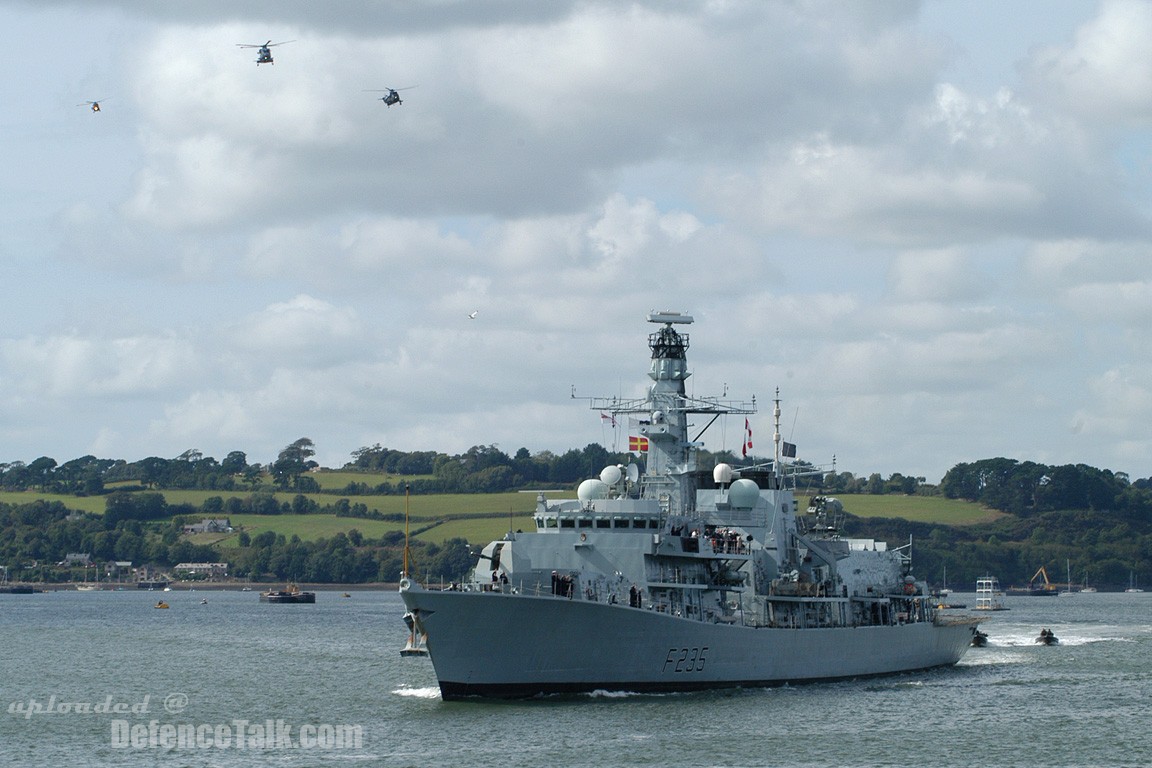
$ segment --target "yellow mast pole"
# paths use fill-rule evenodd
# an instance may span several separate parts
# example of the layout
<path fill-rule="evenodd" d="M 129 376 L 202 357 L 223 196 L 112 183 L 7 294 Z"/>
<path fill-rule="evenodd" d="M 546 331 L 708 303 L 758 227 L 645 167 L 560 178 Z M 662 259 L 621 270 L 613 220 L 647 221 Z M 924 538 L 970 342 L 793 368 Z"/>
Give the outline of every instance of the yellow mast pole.
<path fill-rule="evenodd" d="M 409 498 L 409 494 L 410 486 L 406 482 L 405 489 L 405 544 L 403 556 L 403 577 L 409 577 Z"/>

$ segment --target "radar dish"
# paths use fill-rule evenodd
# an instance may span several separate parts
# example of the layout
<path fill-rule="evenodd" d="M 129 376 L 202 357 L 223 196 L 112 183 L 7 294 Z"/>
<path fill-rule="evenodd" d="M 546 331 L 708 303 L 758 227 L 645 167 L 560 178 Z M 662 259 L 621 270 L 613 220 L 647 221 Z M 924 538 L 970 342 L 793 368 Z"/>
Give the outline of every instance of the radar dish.
<path fill-rule="evenodd" d="M 751 509 L 759 498 L 760 490 L 758 485 L 752 480 L 745 478 L 734 480 L 729 491 L 729 501 L 732 507 L 744 509 Z"/>
<path fill-rule="evenodd" d="M 637 464 L 628 464 L 626 468 L 626 477 L 628 482 L 633 484 L 636 483 L 639 477 L 639 469 Z"/>
<path fill-rule="evenodd" d="M 580 501 L 584 502 L 596 499 L 602 499 L 606 497 L 608 492 L 608 486 L 599 479 L 587 479 L 581 483 L 578 489 L 577 494 Z"/>

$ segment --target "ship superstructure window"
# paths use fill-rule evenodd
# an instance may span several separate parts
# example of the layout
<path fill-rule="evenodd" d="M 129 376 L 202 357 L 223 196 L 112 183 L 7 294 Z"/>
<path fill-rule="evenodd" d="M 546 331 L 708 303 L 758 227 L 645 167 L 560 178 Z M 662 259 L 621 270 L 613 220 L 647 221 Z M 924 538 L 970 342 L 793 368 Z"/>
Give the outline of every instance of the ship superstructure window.
<path fill-rule="evenodd" d="M 617 529 L 660 530 L 662 526 L 662 518 L 645 516 L 626 517 L 622 516 L 593 516 L 589 517 L 543 514 L 533 517 L 537 531 L 564 529 L 583 529 L 594 528 L 600 530 L 608 530 Z"/>

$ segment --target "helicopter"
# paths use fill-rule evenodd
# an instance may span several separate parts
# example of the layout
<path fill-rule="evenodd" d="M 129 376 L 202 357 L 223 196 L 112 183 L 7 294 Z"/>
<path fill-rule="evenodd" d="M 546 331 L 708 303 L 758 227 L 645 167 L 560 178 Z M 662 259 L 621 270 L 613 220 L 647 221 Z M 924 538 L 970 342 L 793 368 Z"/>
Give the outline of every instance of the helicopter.
<path fill-rule="evenodd" d="M 399 95 L 398 91 L 408 90 L 416 87 L 416 85 L 399 89 L 369 89 L 364 92 L 382 92 L 387 94 L 379 99 L 389 107 L 394 105 L 400 105 L 403 103 Z"/>
<path fill-rule="evenodd" d="M 257 57 L 256 62 L 258 66 L 264 63 L 274 64 L 273 56 L 269 48 L 279 45 L 294 42 L 294 40 L 285 41 L 274 43 L 269 39 L 265 44 L 237 44 L 238 47 L 245 48 L 257 48 Z"/>
<path fill-rule="evenodd" d="M 107 99 L 101 99 L 99 100 L 83 102 L 75 106 L 88 106 L 92 112 L 101 112 L 101 107 L 100 102 Z"/>

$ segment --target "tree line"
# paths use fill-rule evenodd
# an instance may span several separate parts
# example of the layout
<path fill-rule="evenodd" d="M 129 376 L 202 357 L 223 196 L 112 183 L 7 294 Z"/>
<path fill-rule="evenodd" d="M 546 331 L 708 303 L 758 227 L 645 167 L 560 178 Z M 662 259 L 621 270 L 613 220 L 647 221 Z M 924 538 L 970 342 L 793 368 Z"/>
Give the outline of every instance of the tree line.
<path fill-rule="evenodd" d="M 106 568 L 119 560 L 169 569 L 183 562 L 228 562 L 230 577 L 241 579 L 340 583 L 397 582 L 403 565 L 404 535 L 396 531 L 372 540 L 354 529 L 310 542 L 266 531 L 251 537 L 246 531 L 220 545 L 193 544 L 182 533 L 184 523 L 201 518 L 190 505 L 165 505 L 160 493 L 120 494 L 109 496 L 108 511 L 103 515 L 75 512 L 60 502 L 39 500 L 24 504 L 0 503 L 0 563 L 8 564 L 8 577 L 15 581 L 54 583 L 87 580 L 88 564 L 66 561 L 67 554 L 86 554 L 90 562 Z M 440 544 L 412 541 L 410 545 L 411 569 L 422 577 L 457 579 L 474 564 L 467 541 L 457 538 Z"/>
<path fill-rule="evenodd" d="M 461 454 L 395 451 L 378 445 L 357 449 L 342 469 L 409 476 L 394 482 L 357 482 L 321 492 L 333 496 L 331 504 L 318 501 L 319 485 L 310 474 L 315 467 L 313 441 L 303 437 L 289 445 L 269 465 L 250 464 L 242 451 L 233 451 L 220 461 L 192 449 L 173 459 L 150 458 L 135 462 L 84 457 L 59 465 L 49 457 L 0 465 L 0 488 L 106 496 L 104 515 L 83 515 L 58 504 L 5 505 L 1 518 L 0 563 L 57 563 L 69 552 L 92 552 L 94 558 L 171 566 L 178 562 L 228 559 L 235 575 L 287 579 L 372 581 L 396 579 L 403 545 L 391 535 L 369 543 L 361 537 L 313 542 L 262 538 L 257 544 L 242 533 L 235 548 L 194 546 L 179 535 L 182 521 L 231 514 L 330 514 L 346 517 L 381 517 L 353 499 L 367 493 L 483 493 L 544 486 L 572 486 L 606 466 L 644 459 L 610 451 L 595 443 L 559 454 L 521 450 L 510 456 L 494 446 L 476 446 Z M 1048 465 L 999 457 L 954 465 L 937 486 L 904 474 L 856 476 L 848 472 L 819 472 L 810 466 L 798 493 L 939 495 L 974 502 L 1009 515 L 985 526 L 922 525 L 902 520 L 848 519 L 854 534 L 899 542 L 914 536 L 919 576 L 939 580 L 945 570 L 960 585 L 991 572 L 1007 583 L 1025 582 L 1043 564 L 1054 578 L 1070 569 L 1082 579 L 1105 586 L 1122 586 L 1134 572 L 1141 576 L 1152 560 L 1152 479 L 1130 480 L 1125 473 L 1083 465 Z M 169 489 L 248 491 L 245 496 L 211 496 L 201 505 L 167 504 L 161 491 Z M 466 544 L 457 544 L 442 564 L 439 548 L 422 558 L 450 580 L 460 577 Z M 705 470 L 721 460 L 738 467 L 744 462 L 730 453 L 702 453 L 700 463 Z M 288 501 L 276 499 L 274 490 L 298 492 Z M 44 525 L 22 523 L 31 516 Z"/>
<path fill-rule="evenodd" d="M 282 449 L 275 460 L 266 464 L 250 463 L 244 451 L 231 451 L 221 461 L 192 448 L 171 459 L 154 456 L 131 462 L 121 459 L 102 459 L 89 455 L 61 463 L 44 455 L 27 464 L 21 461 L 0 464 L 0 489 L 14 491 L 31 490 L 81 496 L 103 495 L 116 490 L 206 490 L 226 492 L 275 490 L 339 496 L 448 493 L 497 493 L 527 488 L 572 485 L 599 474 L 606 465 L 644 463 L 644 455 L 610 451 L 597 443 L 559 453 L 545 450 L 533 454 L 521 446 L 512 456 L 493 445 L 477 445 L 460 454 L 426 451 L 400 451 L 376 445 L 357 448 L 340 470 L 399 476 L 398 481 L 351 481 L 342 488 L 322 489 L 312 473 L 316 469 L 314 441 L 304 436 Z M 917 493 L 934 491 L 924 479 L 895 473 L 886 479 L 877 474 L 860 478 L 848 472 L 816 474 L 806 479 L 806 489 L 816 492 L 849 493 Z M 698 463 L 705 472 L 721 461 L 740 468 L 755 461 L 726 452 L 699 452 Z M 801 460 L 796 466 L 805 470 L 813 468 Z"/>

